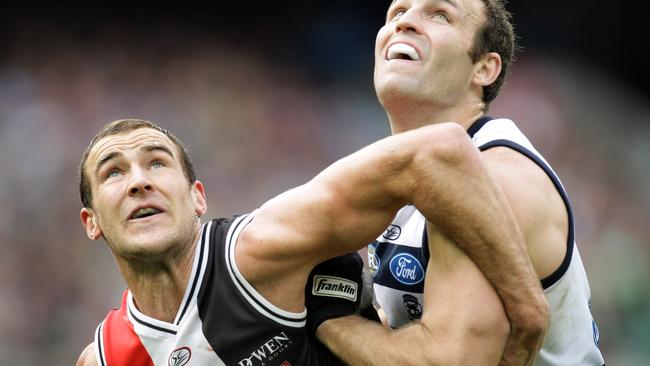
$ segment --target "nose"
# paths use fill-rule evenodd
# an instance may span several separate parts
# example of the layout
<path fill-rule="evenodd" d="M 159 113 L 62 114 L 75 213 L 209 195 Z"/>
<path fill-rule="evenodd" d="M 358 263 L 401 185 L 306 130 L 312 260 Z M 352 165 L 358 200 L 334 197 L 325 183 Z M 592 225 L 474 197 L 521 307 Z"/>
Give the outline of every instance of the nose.
<path fill-rule="evenodd" d="M 132 175 L 132 179 L 128 187 L 128 192 L 130 196 L 135 196 L 147 193 L 153 191 L 153 186 L 147 175 L 143 170 L 139 169 L 133 169 L 131 173 Z"/>
<path fill-rule="evenodd" d="M 406 32 L 412 32 L 419 33 L 419 29 L 416 12 L 412 9 L 407 9 L 397 20 L 395 26 L 395 30 L 397 33 Z"/>

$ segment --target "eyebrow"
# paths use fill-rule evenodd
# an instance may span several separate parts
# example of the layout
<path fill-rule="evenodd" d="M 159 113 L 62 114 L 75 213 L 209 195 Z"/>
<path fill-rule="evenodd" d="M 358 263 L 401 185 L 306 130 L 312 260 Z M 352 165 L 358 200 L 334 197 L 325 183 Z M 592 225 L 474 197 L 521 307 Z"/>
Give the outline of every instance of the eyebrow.
<path fill-rule="evenodd" d="M 459 8 L 459 5 L 455 2 L 457 1 L 451 0 L 442 0 L 442 2 L 444 2 L 448 3 L 452 6 L 457 9 Z"/>
<path fill-rule="evenodd" d="M 438 0 L 440 1 L 448 3 L 455 8 L 459 8 L 458 4 L 453 0 Z M 389 8 L 397 1 L 399 0 L 392 0 L 389 6 Z"/>
<path fill-rule="evenodd" d="M 148 152 L 157 151 L 161 151 L 169 155 L 170 157 L 175 158 L 175 156 L 171 150 L 166 146 L 162 145 L 152 144 L 150 145 L 146 145 L 140 148 L 140 149 L 145 151 Z"/>
<path fill-rule="evenodd" d="M 101 158 L 97 163 L 95 167 L 95 176 L 98 176 L 99 174 L 100 169 L 109 161 L 117 157 L 122 155 L 122 153 L 118 152 L 112 152 L 107 155 Z"/>
<path fill-rule="evenodd" d="M 157 151 L 161 151 L 167 154 L 172 158 L 175 158 L 174 154 L 168 147 L 161 145 L 154 144 L 151 144 L 140 147 L 139 150 L 147 152 Z M 101 158 L 97 163 L 95 167 L 95 175 L 97 176 L 101 168 L 107 163 L 111 160 L 123 155 L 121 152 L 114 151 Z"/>

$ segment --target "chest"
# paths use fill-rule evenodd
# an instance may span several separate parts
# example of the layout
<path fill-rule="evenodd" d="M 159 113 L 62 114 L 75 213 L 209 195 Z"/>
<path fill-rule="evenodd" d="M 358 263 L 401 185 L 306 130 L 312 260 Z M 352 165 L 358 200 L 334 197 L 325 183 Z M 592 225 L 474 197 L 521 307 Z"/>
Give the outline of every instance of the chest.
<path fill-rule="evenodd" d="M 424 287 L 424 281 L 428 260 L 428 242 L 426 232 L 426 219 L 412 206 L 407 206 L 398 212 L 395 219 L 383 234 L 368 246 L 368 262 L 370 271 L 373 278 L 373 287 L 375 299 L 387 316 L 391 326 L 396 328 L 410 321 L 420 318 L 422 313 L 422 303 Z"/>

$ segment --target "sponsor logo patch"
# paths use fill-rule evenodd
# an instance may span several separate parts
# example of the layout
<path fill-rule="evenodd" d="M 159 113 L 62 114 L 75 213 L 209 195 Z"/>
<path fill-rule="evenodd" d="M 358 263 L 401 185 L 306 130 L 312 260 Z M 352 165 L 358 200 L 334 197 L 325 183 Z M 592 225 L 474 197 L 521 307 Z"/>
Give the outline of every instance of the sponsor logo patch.
<path fill-rule="evenodd" d="M 312 290 L 312 294 L 318 296 L 334 297 L 343 298 L 351 301 L 355 301 L 358 293 L 357 283 L 343 278 L 331 276 L 319 275 L 315 275 L 314 278 Z"/>
<path fill-rule="evenodd" d="M 391 273 L 398 282 L 408 285 L 414 285 L 420 283 L 424 278 L 424 271 L 420 262 L 413 255 L 406 253 L 399 253 L 392 258 L 389 264 Z"/>
<path fill-rule="evenodd" d="M 190 348 L 186 347 L 182 347 L 173 351 L 170 355 L 168 361 L 168 366 L 183 366 L 188 364 L 191 358 L 191 352 Z"/>
<path fill-rule="evenodd" d="M 284 332 L 281 332 L 269 339 L 261 345 L 248 356 L 240 360 L 237 364 L 237 366 L 258 366 L 265 365 L 270 361 L 276 360 L 280 354 L 289 348 L 289 346 L 292 342 L 288 335 Z M 283 365 L 292 366 L 288 361 L 284 361 Z"/>

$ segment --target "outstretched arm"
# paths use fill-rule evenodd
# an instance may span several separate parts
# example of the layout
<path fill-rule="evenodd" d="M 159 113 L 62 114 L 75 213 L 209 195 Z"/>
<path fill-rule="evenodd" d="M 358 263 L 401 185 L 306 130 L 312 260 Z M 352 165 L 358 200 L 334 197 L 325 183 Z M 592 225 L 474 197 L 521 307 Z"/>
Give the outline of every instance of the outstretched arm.
<path fill-rule="evenodd" d="M 377 237 L 390 222 L 399 208 L 406 204 L 413 203 L 439 231 L 459 245 L 476 264 L 495 288 L 503 302 L 512 325 L 511 337 L 515 337 L 515 343 L 532 359 L 537 352 L 548 320 L 548 307 L 535 273 L 525 250 L 522 237 L 504 196 L 483 162 L 479 152 L 461 127 L 453 122 L 429 126 L 388 137 L 335 163 L 308 183 L 281 195 L 263 205 L 239 238 L 236 255 L 241 272 L 275 305 L 295 308 L 302 300 L 302 293 L 307 275 L 314 265 L 330 257 L 358 249 Z M 278 295 L 278 287 L 298 295 L 291 299 Z"/>
<path fill-rule="evenodd" d="M 497 364 L 493 351 L 503 349 L 503 345 L 493 341 L 503 339 L 503 311 L 494 292 L 480 272 L 476 272 L 475 264 L 462 255 L 454 256 L 456 245 L 438 235 L 430 228 L 429 242 L 431 254 L 425 286 L 425 303 L 422 321 L 396 331 L 378 326 L 359 317 L 350 317 L 325 322 L 318 330 L 319 339 L 351 365 L 379 365 L 407 360 L 404 364 L 470 364 Z M 548 180 L 544 174 L 533 174 L 538 168 L 525 167 L 532 163 L 526 158 L 507 149 L 500 152 L 495 148 L 496 153 L 485 154 L 485 163 L 496 176 L 524 232 L 528 249 L 543 248 L 542 252 L 557 251 L 553 244 L 558 242 L 561 250 L 565 245 L 566 232 L 550 228 L 548 223 L 539 219 L 547 216 L 548 195 L 540 194 L 544 185 L 540 180 Z M 532 364 L 543 339 L 534 335 L 521 337 L 522 331 L 514 324 L 500 364 Z M 537 258 L 535 263 L 537 272 L 543 277 L 556 268 L 558 263 L 545 263 Z M 499 265 L 505 271 L 511 271 L 496 255 L 491 265 Z M 566 221 L 554 224 L 563 229 L 566 225 Z M 563 258 L 561 252 L 550 258 Z M 467 359 L 467 355 L 476 356 L 476 360 Z M 535 278 L 533 289 L 540 286 Z M 454 329 L 447 329 L 449 324 L 455 324 Z M 469 221 L 460 220 L 465 226 Z M 541 314 L 539 323 L 544 324 Z M 478 319 L 471 314 L 480 314 Z M 522 236 L 516 229 L 515 235 Z M 353 336 L 362 333 L 363 337 Z"/>
<path fill-rule="evenodd" d="M 511 331 L 508 343 L 509 359 L 502 360 L 502 364 L 528 365 L 532 364 L 542 344 L 549 317 L 549 308 L 537 275 L 529 257 L 522 233 L 510 207 L 509 203 L 500 186 L 490 172 L 482 156 L 462 128 L 450 129 L 448 138 L 459 145 L 450 147 L 449 158 L 444 166 L 446 174 L 442 177 L 447 186 L 439 194 L 428 197 L 426 193 L 415 197 L 414 204 L 432 224 L 464 250 L 465 252 L 485 275 L 502 300 L 511 324 Z M 421 204 L 419 199 L 430 199 L 437 205 L 431 211 L 426 204 Z M 430 171 L 429 175 L 436 175 L 439 171 Z"/>

